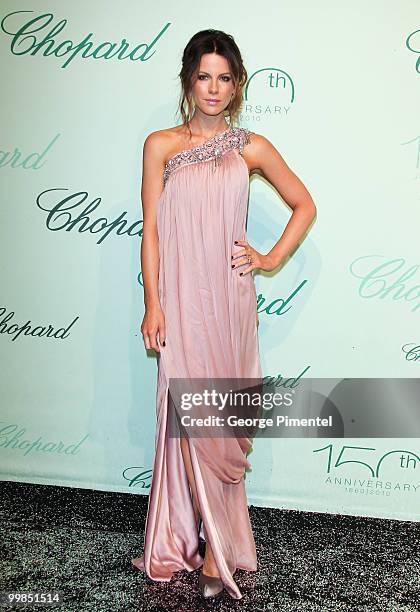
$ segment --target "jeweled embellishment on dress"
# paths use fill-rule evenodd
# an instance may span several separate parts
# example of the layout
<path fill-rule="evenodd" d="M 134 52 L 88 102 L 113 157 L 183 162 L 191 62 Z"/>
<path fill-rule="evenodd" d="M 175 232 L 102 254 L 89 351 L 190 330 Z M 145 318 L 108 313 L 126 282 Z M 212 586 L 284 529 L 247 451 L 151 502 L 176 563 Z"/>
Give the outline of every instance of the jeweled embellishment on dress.
<path fill-rule="evenodd" d="M 250 137 L 251 131 L 245 128 L 237 127 L 229 127 L 228 129 L 203 143 L 194 147 L 182 151 L 170 158 L 165 165 L 163 176 L 164 185 L 172 172 L 178 167 L 214 159 L 214 169 L 223 163 L 223 155 L 232 149 L 237 148 L 242 156 L 245 145 L 250 143 Z"/>

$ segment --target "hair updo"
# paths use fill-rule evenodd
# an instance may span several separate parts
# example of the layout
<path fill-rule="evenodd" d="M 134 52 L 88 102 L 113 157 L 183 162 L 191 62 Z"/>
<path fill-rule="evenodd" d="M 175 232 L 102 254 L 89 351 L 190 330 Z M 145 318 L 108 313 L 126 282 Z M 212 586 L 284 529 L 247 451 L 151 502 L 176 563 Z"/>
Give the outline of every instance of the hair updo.
<path fill-rule="evenodd" d="M 189 122 L 192 117 L 193 111 L 192 88 L 198 76 L 200 61 L 203 54 L 214 52 L 226 58 L 229 64 L 235 89 L 232 98 L 224 111 L 224 115 L 228 114 L 230 126 L 234 122 L 242 104 L 243 90 L 247 80 L 247 74 L 240 51 L 233 37 L 219 30 L 209 29 L 197 32 L 190 40 L 183 51 L 181 71 L 178 75 L 181 81 L 182 90 L 180 96 L 178 112 L 181 114 L 183 123 L 190 130 Z"/>

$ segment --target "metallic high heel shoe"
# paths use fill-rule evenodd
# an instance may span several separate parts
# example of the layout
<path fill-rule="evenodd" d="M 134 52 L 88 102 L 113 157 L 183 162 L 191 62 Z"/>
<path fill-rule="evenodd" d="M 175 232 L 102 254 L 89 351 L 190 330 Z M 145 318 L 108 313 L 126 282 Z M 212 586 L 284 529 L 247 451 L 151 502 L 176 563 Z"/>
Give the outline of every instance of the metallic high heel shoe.
<path fill-rule="evenodd" d="M 208 576 L 204 574 L 200 570 L 199 581 L 199 590 L 201 595 L 206 599 L 212 597 L 218 597 L 222 594 L 224 587 L 222 580 L 218 577 Z"/>
<path fill-rule="evenodd" d="M 143 554 L 142 556 L 131 560 L 132 565 L 138 569 L 142 571 L 145 571 L 144 558 Z"/>

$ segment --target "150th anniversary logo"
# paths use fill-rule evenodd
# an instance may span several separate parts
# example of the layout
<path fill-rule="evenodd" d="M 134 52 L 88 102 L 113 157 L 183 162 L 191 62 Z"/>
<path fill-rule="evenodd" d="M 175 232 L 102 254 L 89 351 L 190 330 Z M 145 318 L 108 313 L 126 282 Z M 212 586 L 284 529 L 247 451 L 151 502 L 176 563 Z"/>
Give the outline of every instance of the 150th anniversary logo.
<path fill-rule="evenodd" d="M 419 454 L 406 448 L 399 448 L 388 451 L 382 454 L 373 446 L 355 445 L 336 445 L 331 443 L 312 451 L 319 454 L 321 469 L 323 464 L 326 475 L 323 483 L 328 486 L 344 488 L 346 493 L 360 495 L 390 496 L 394 493 L 407 494 L 420 493 L 420 481 L 411 482 L 417 475 L 420 464 L 420 458 Z M 389 478 L 389 474 L 396 475 L 398 469 L 397 478 Z"/>
<path fill-rule="evenodd" d="M 287 116 L 293 106 L 295 99 L 295 85 L 292 76 L 280 67 L 265 67 L 257 70 L 250 75 L 244 90 L 244 104 L 241 114 L 241 118 L 246 122 L 253 122 L 268 118 Z"/>

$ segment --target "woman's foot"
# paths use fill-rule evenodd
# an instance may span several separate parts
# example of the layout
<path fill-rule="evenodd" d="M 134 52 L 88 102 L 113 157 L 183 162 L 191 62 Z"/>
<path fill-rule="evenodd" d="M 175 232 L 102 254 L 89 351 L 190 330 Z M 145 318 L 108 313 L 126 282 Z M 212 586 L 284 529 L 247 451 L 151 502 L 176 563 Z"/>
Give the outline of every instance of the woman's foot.
<path fill-rule="evenodd" d="M 223 583 L 219 577 L 211 577 L 206 575 L 202 572 L 200 572 L 199 579 L 199 590 L 201 594 L 204 598 L 216 597 L 222 594 L 224 587 Z"/>
<path fill-rule="evenodd" d="M 144 560 L 144 556 L 142 555 L 141 557 L 137 558 L 131 560 L 132 565 L 136 567 L 137 569 L 141 570 L 145 570 Z"/>

